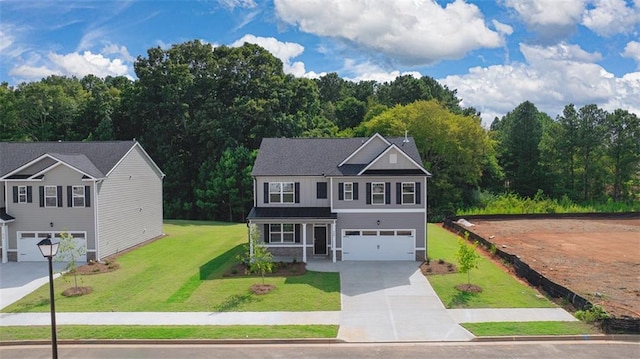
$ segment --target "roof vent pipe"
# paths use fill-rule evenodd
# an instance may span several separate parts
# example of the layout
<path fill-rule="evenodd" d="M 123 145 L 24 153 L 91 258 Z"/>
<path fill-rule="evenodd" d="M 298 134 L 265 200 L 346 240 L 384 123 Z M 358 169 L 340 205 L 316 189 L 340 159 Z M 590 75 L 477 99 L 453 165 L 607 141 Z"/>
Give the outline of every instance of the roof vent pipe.
<path fill-rule="evenodd" d="M 409 143 L 408 135 L 408 131 L 406 129 L 405 132 L 405 136 L 403 140 L 403 144 L 408 143 Z"/>

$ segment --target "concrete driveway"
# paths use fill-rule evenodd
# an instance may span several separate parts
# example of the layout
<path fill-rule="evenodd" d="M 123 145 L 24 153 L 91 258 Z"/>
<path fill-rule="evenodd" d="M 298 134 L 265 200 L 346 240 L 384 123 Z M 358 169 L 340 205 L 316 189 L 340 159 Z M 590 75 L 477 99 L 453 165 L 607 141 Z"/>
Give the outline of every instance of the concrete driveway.
<path fill-rule="evenodd" d="M 320 271 L 339 271 L 341 280 L 341 292 L 342 308 L 338 338 L 350 342 L 430 341 L 463 341 L 472 339 L 473 335 L 454 321 L 453 317 L 445 308 L 424 276 L 419 272 L 419 262 L 341 262 L 335 263 L 314 261 L 308 263 L 308 269 Z"/>
<path fill-rule="evenodd" d="M 44 284 L 48 283 L 48 266 L 47 262 L 10 262 L 0 264 L 0 310 L 15 302 L 30 293 Z M 59 276 L 59 272 L 63 270 L 66 266 L 66 262 L 53 262 L 55 277 Z"/>

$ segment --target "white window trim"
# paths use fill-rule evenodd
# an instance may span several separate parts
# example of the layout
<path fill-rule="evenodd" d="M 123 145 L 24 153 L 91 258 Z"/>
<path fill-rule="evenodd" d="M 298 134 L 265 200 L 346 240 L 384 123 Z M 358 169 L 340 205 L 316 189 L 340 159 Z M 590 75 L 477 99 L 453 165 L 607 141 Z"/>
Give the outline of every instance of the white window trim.
<path fill-rule="evenodd" d="M 284 204 L 295 203 L 295 182 L 269 182 L 269 203 L 280 203 Z M 284 190 L 285 184 L 291 184 L 292 190 L 291 192 L 285 192 Z M 272 191 L 271 184 L 279 184 L 279 191 Z M 291 194 L 291 201 L 285 201 L 285 194 Z M 273 200 L 272 195 L 279 195 L 279 200 L 277 201 Z"/>
<path fill-rule="evenodd" d="M 23 204 L 28 203 L 27 200 L 28 202 L 27 186 L 23 185 L 19 185 L 18 188 L 18 202 L 19 204 Z"/>
<path fill-rule="evenodd" d="M 295 224 L 291 223 L 270 223 L 269 226 L 269 244 L 295 244 Z M 284 234 L 292 234 L 292 241 L 284 241 Z M 275 233 L 280 235 L 280 241 L 273 241 L 273 235 Z M 285 231 L 284 228 L 285 225 L 292 225 L 292 231 Z M 272 226 L 279 226 L 280 230 L 278 231 L 273 231 Z"/>
<path fill-rule="evenodd" d="M 45 185 L 44 188 L 44 202 L 45 208 L 57 208 L 59 204 L 58 203 L 58 193 L 57 186 L 53 185 Z M 54 198 L 55 200 L 55 205 L 49 205 L 47 199 L 49 198 Z M 48 189 L 50 189 L 53 188 L 54 194 L 53 196 L 48 195 Z"/>
<path fill-rule="evenodd" d="M 363 236 L 381 236 L 380 232 L 394 232 L 393 236 L 408 236 L 415 237 L 416 231 L 415 229 L 342 229 L 342 237 Z M 358 232 L 359 234 L 355 234 L 351 235 L 347 234 L 347 232 Z M 410 235 L 400 234 L 398 232 L 410 232 Z M 363 234 L 363 232 L 375 232 L 375 234 Z"/>
<path fill-rule="evenodd" d="M 371 204 L 374 205 L 385 205 L 386 203 L 386 192 L 385 194 L 386 187 L 385 182 L 372 182 L 371 185 Z M 382 193 L 375 193 L 374 190 L 374 186 L 376 186 L 377 185 L 381 185 L 382 189 Z M 373 200 L 375 196 L 379 196 L 381 195 L 382 197 L 382 201 L 381 203 L 377 203 Z"/>
<path fill-rule="evenodd" d="M 345 182 L 343 185 L 343 197 L 345 201 L 352 201 L 353 199 L 353 182 Z M 347 190 L 347 185 L 349 185 L 350 186 L 350 190 Z M 347 192 L 349 195 L 349 197 L 347 197 Z"/>
<path fill-rule="evenodd" d="M 401 185 L 401 204 L 404 205 L 415 205 L 416 203 L 416 187 L 415 182 L 402 182 Z M 405 202 L 405 194 L 409 196 L 409 194 L 413 196 L 413 201 L 411 202 Z M 412 185 L 413 189 L 413 192 L 405 192 L 405 185 Z"/>
<path fill-rule="evenodd" d="M 86 189 L 84 185 L 73 185 L 72 188 L 72 204 L 73 208 L 84 208 L 86 207 L 85 198 L 85 189 Z M 76 188 L 81 188 L 82 190 L 82 195 L 76 195 Z M 76 198 L 81 199 L 82 201 L 82 205 L 76 205 Z"/>

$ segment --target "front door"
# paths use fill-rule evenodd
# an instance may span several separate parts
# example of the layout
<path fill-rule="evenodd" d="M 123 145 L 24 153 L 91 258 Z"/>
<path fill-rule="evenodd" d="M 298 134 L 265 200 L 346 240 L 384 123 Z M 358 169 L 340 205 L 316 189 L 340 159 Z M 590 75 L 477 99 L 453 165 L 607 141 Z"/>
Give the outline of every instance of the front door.
<path fill-rule="evenodd" d="M 325 225 L 320 227 L 314 227 L 314 254 L 319 255 L 327 255 L 327 229 Z"/>

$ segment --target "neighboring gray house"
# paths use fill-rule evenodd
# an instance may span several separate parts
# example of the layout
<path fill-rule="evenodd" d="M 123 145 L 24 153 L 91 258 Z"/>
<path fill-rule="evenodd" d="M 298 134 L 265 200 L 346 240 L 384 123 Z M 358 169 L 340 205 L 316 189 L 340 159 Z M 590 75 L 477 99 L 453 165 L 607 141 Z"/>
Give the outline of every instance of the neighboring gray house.
<path fill-rule="evenodd" d="M 137 141 L 115 141 L 111 142 L 0 142 L 0 230 L 2 262 L 13 261 L 45 261 L 36 244 L 48 236 L 55 240 L 64 231 L 71 233 L 78 244 L 86 247 L 86 260 L 99 260 L 151 239 L 162 234 L 162 182 L 164 175 Z"/>
<path fill-rule="evenodd" d="M 369 138 L 263 138 L 252 173 L 254 180 L 254 207 L 248 215 L 249 224 L 256 224 L 266 245 L 274 255 L 292 257 L 305 262 L 311 257 L 320 257 L 332 260 L 424 260 L 426 253 L 427 178 L 431 176 L 422 165 L 418 151 L 412 138 L 387 138 L 377 134 Z"/>

